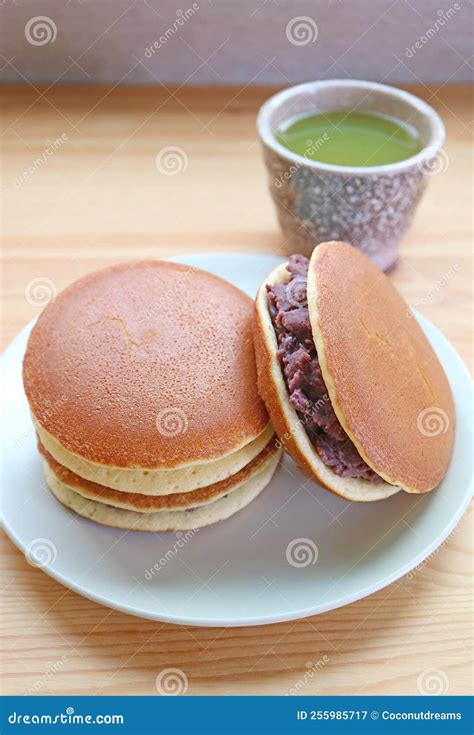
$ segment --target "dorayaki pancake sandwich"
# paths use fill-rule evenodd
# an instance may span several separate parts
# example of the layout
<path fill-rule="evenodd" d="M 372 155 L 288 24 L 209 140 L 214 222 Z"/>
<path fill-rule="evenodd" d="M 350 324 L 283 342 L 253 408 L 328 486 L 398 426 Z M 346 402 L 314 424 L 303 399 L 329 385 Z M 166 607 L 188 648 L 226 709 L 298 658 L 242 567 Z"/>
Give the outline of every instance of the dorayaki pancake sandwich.
<path fill-rule="evenodd" d="M 254 331 L 259 387 L 281 444 L 306 474 L 328 489 L 349 500 L 372 501 L 386 498 L 401 490 L 411 493 L 424 493 L 436 487 L 447 472 L 454 443 L 455 413 L 451 390 L 440 362 L 407 305 L 389 279 L 363 254 L 347 243 L 330 242 L 320 244 L 309 259 L 296 254 L 270 274 L 259 290 L 256 301 Z M 442 425 L 434 432 L 430 427 L 430 417 Z"/>
<path fill-rule="evenodd" d="M 45 465 L 48 485 L 57 498 L 80 514 L 109 525 L 128 528 L 135 515 L 149 514 L 147 524 L 141 519 L 134 527 L 150 530 L 189 528 L 190 516 L 202 526 L 227 517 L 250 501 L 270 480 L 280 455 L 268 415 L 257 390 L 252 331 L 252 300 L 227 282 L 201 270 L 164 261 L 145 261 L 122 264 L 88 275 L 69 286 L 45 309 L 32 331 L 24 359 L 23 380 Z"/>

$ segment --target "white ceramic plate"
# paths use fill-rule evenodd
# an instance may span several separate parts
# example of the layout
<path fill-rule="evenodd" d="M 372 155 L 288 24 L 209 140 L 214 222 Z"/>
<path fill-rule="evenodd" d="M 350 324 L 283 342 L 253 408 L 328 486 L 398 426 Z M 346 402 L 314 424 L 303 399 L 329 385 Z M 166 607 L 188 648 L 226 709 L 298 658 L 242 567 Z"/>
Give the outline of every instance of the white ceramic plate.
<path fill-rule="evenodd" d="M 227 521 L 191 534 L 127 532 L 99 526 L 75 515 L 59 504 L 46 489 L 21 380 L 21 362 L 31 325 L 24 329 L 9 347 L 2 360 L 5 399 L 3 408 L 4 444 L 2 511 L 4 528 L 15 544 L 56 580 L 83 595 L 105 605 L 146 618 L 203 626 L 233 626 L 272 623 L 320 613 L 352 602 L 386 586 L 419 564 L 451 533 L 469 503 L 472 468 L 471 380 L 458 354 L 433 325 L 419 315 L 419 321 L 446 369 L 455 397 L 458 427 L 454 454 L 449 473 L 439 488 L 426 496 L 413 496 L 402 492 L 385 501 L 369 504 L 350 504 L 307 480 L 286 457 L 271 483 L 251 505 Z M 258 285 L 281 259 L 247 254 L 204 254 L 175 259 L 207 270 L 228 279 L 254 297 Z"/>

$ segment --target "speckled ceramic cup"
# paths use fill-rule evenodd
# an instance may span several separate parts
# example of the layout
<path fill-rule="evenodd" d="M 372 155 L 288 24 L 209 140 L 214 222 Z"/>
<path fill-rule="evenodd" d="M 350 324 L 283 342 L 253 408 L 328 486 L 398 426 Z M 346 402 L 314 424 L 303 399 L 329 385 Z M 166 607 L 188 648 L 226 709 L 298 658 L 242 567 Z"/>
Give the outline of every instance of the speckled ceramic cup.
<path fill-rule="evenodd" d="M 288 254 L 298 252 L 309 256 L 316 245 L 323 241 L 340 240 L 349 242 L 363 251 L 383 270 L 390 268 L 398 258 L 400 242 L 411 222 L 416 208 L 426 187 L 428 174 L 435 172 L 445 135 L 443 123 L 435 111 L 420 99 L 402 90 L 376 83 L 351 80 L 329 80 L 301 84 L 274 95 L 261 107 L 257 121 L 258 132 L 262 142 L 270 190 L 285 239 L 284 252 Z M 305 113 L 321 113 L 340 109 L 355 109 L 359 111 L 386 114 L 412 126 L 420 133 L 423 149 L 416 155 L 397 163 L 370 167 L 348 167 L 318 162 L 293 153 L 277 141 L 275 134 L 283 123 Z M 324 145 L 324 136 L 317 141 L 308 141 L 309 146 Z"/>

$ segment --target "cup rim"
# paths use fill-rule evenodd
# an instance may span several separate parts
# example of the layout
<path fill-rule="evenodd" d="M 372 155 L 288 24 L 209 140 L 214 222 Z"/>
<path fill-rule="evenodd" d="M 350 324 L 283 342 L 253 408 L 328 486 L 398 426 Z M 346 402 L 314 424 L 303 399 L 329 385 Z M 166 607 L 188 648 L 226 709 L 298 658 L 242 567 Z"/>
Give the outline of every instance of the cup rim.
<path fill-rule="evenodd" d="M 257 116 L 257 131 L 262 141 L 275 152 L 291 162 L 318 171 L 359 175 L 365 175 L 392 174 L 416 166 L 422 167 L 422 164 L 435 156 L 442 147 L 445 140 L 445 127 L 438 113 L 428 104 L 416 96 L 404 90 L 388 85 L 375 82 L 360 80 L 333 79 L 308 82 L 292 86 L 274 94 L 262 105 Z M 402 100 L 410 105 L 428 119 L 431 127 L 431 138 L 418 154 L 394 163 L 375 166 L 346 166 L 324 163 L 301 156 L 293 152 L 278 142 L 270 126 L 270 119 L 275 110 L 283 103 L 297 94 L 305 91 L 312 92 L 316 89 L 332 88 L 358 88 L 363 91 L 377 90 L 389 96 Z"/>

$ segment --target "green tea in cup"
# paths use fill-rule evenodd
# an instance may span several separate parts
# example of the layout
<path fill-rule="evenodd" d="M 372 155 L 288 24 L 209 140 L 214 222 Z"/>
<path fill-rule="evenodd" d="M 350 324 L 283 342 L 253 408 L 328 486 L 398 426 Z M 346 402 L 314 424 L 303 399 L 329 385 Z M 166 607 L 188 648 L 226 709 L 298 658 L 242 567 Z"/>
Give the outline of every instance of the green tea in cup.
<path fill-rule="evenodd" d="M 369 81 L 330 79 L 309 82 L 280 91 L 265 102 L 258 114 L 257 127 L 263 150 L 270 192 L 283 234 L 282 250 L 287 256 L 296 252 L 309 257 L 321 242 L 336 240 L 348 242 L 366 253 L 380 269 L 386 270 L 393 266 L 399 255 L 400 244 L 413 218 L 444 142 L 445 133 L 442 121 L 434 109 L 417 97 L 403 90 Z"/>
<path fill-rule="evenodd" d="M 278 142 L 294 153 L 309 159 L 328 164 L 351 167 L 367 167 L 391 164 L 408 159 L 421 151 L 424 146 L 416 129 L 408 124 L 386 115 L 352 110 L 335 110 L 317 114 L 306 114 L 282 124 L 276 134 Z"/>

